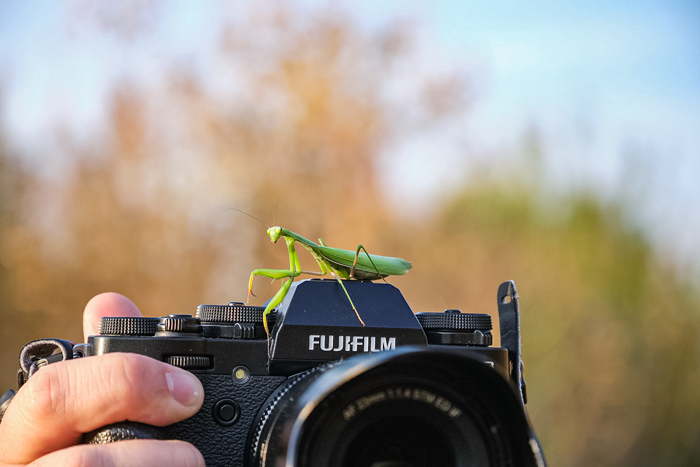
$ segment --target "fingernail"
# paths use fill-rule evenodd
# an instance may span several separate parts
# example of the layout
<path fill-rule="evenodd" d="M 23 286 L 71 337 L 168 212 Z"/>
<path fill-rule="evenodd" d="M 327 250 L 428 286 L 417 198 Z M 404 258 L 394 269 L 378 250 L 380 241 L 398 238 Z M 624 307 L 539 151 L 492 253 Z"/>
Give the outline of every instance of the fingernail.
<path fill-rule="evenodd" d="M 169 371 L 165 376 L 169 390 L 173 398 L 182 405 L 189 407 L 199 402 L 202 395 L 203 389 L 201 384 L 197 377 L 190 373 L 185 371 Z"/>

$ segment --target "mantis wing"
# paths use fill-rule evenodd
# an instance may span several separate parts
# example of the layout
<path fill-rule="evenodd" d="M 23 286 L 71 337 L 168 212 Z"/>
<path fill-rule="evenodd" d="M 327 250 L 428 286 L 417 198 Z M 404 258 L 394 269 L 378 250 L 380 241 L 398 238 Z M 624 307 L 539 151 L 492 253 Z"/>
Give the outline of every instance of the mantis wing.
<path fill-rule="evenodd" d="M 356 268 L 360 270 L 373 273 L 377 272 L 382 275 L 403 275 L 409 272 L 412 267 L 411 263 L 401 258 L 382 256 L 371 254 L 371 262 L 366 253 L 360 252 L 357 263 Z M 345 250 L 323 246 L 318 246 L 318 252 L 329 261 L 333 263 L 339 264 L 348 268 L 352 267 L 356 255 L 356 251 Z"/>

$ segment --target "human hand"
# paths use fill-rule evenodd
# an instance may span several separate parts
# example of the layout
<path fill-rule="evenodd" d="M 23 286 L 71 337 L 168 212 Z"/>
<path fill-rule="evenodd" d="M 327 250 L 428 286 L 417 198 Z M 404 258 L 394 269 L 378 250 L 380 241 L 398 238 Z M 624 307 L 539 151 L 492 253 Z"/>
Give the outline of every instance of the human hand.
<path fill-rule="evenodd" d="M 194 415 L 201 407 L 204 396 L 203 387 L 197 378 L 189 372 L 138 354 L 112 353 L 106 355 L 75 359 L 48 365 L 34 374 L 17 393 L 7 409 L 0 425 L 0 467 L 20 465 L 42 466 L 71 465 L 81 466 L 94 465 L 103 467 L 164 465 L 173 466 L 205 466 L 202 455 L 194 446 L 184 441 L 132 440 L 102 445 L 79 445 L 82 434 L 109 424 L 128 420 L 159 426 L 169 425 Z M 102 316 L 127 317 L 139 317 L 141 313 L 127 297 L 114 293 L 96 295 L 85 307 L 83 325 L 86 342 L 88 336 L 98 334 L 99 321 Z"/>

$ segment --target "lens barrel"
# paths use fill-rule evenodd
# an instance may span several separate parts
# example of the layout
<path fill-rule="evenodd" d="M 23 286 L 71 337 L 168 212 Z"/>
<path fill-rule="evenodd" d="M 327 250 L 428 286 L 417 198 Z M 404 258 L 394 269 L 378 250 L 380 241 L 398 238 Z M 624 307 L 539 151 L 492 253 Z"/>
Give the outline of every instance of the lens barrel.
<path fill-rule="evenodd" d="M 457 350 L 407 347 L 394 351 L 356 357 L 324 365 L 290 379 L 266 402 L 252 429 L 246 466 L 294 465 L 300 467 L 340 466 L 345 467 L 503 466 L 535 466 L 531 443 L 532 435 L 523 408 L 510 384 L 488 365 Z"/>

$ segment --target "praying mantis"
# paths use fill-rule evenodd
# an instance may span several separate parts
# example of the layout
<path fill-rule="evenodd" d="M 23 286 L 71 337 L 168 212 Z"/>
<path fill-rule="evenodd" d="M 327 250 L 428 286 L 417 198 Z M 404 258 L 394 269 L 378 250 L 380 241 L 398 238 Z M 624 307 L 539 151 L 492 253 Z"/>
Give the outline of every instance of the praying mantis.
<path fill-rule="evenodd" d="M 341 279 L 379 280 L 391 275 L 403 275 L 409 272 L 412 266 L 410 262 L 400 258 L 375 255 L 370 255 L 361 244 L 353 251 L 329 247 L 319 238 L 319 244 L 280 226 L 270 227 L 267 231 L 272 243 L 276 243 L 280 237 L 284 238 L 288 249 L 290 265 L 288 270 L 266 269 L 256 269 L 251 273 L 248 292 L 248 301 L 251 295 L 255 296 L 252 291 L 253 280 L 256 275 L 270 278 L 274 280 L 288 278 L 273 298 L 268 303 L 263 314 L 263 320 L 264 328 L 269 340 L 269 333 L 267 317 L 274 308 L 281 303 L 287 294 L 294 279 L 301 274 L 308 274 L 322 276 L 329 273 L 338 281 L 346 295 L 360 323 L 365 326 Z M 296 241 L 305 247 L 314 258 L 320 268 L 320 272 L 302 270 L 298 256 L 294 246 Z"/>

